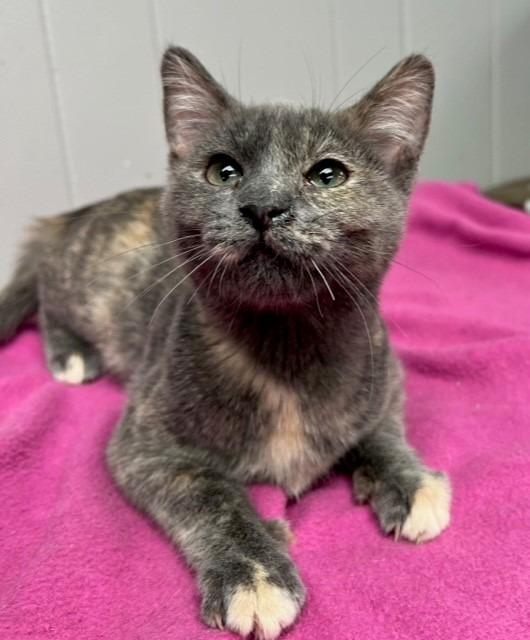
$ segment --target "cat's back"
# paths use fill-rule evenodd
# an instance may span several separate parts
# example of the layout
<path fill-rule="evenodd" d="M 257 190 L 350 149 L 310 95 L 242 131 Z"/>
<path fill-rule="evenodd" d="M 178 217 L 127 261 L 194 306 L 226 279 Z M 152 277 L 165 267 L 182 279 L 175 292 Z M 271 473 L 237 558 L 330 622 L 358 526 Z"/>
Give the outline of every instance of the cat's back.
<path fill-rule="evenodd" d="M 155 308 L 175 278 L 163 277 L 174 269 L 173 277 L 177 273 L 176 250 L 161 231 L 157 212 L 162 190 L 157 188 L 138 189 L 120 194 L 115 197 L 74 211 L 38 221 L 33 230 L 33 238 L 38 243 L 39 291 L 40 304 L 82 337 L 97 346 L 109 368 L 125 376 L 137 360 L 145 342 L 145 332 Z"/>
<path fill-rule="evenodd" d="M 76 259 L 85 259 L 87 264 L 92 263 L 94 258 L 110 258 L 119 253 L 153 241 L 156 230 L 155 216 L 161 194 L 161 188 L 131 190 L 75 210 L 50 217 L 39 219 L 32 230 L 35 238 L 43 243 L 43 249 L 48 248 L 50 253 L 58 248 L 65 253 L 63 257 L 76 255 Z"/>

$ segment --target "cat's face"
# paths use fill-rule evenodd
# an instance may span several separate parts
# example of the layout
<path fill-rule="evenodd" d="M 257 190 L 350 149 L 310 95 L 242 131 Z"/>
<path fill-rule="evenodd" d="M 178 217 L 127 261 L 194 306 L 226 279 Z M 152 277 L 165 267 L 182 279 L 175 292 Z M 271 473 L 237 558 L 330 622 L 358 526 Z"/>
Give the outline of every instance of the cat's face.
<path fill-rule="evenodd" d="M 428 127 L 432 89 L 432 71 L 429 63 L 419 56 L 397 68 L 356 107 L 336 112 L 280 106 L 244 107 L 228 96 L 191 55 L 179 48 L 167 51 L 163 69 L 165 87 L 166 126 L 171 149 L 170 178 L 163 209 L 166 226 L 171 237 L 180 237 L 179 250 L 188 262 L 185 267 L 199 288 L 199 295 L 220 297 L 263 308 L 307 304 L 318 299 L 351 296 L 353 286 L 374 286 L 380 279 L 396 249 L 401 232 L 409 187 Z M 416 84 L 404 88 L 403 76 L 415 76 Z M 406 114 L 402 113 L 407 96 L 410 103 Z"/>

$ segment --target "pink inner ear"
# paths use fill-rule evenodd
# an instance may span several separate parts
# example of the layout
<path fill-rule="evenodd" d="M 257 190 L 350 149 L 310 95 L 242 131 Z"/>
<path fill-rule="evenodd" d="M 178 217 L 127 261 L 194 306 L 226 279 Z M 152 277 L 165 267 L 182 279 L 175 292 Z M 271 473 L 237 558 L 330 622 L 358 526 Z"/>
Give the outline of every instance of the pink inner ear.
<path fill-rule="evenodd" d="M 215 121 L 215 113 L 212 112 L 208 105 L 204 105 L 203 111 L 197 109 L 187 108 L 186 103 L 180 98 L 175 100 L 170 112 L 172 112 L 172 133 L 173 139 L 170 145 L 173 151 L 180 157 L 186 157 L 190 152 L 195 142 L 203 133 L 205 129 Z"/>
<path fill-rule="evenodd" d="M 393 167 L 399 159 L 402 149 L 402 143 L 395 139 L 384 138 L 384 137 L 377 135 L 374 140 L 376 146 L 380 157 L 388 167 Z"/>
<path fill-rule="evenodd" d="M 189 154 L 199 139 L 205 136 L 213 125 L 221 120 L 225 111 L 231 107 L 232 99 L 195 58 L 182 49 L 170 48 L 165 54 L 162 69 L 162 74 L 164 93 L 164 112 L 167 138 L 172 150 L 180 156 Z"/>

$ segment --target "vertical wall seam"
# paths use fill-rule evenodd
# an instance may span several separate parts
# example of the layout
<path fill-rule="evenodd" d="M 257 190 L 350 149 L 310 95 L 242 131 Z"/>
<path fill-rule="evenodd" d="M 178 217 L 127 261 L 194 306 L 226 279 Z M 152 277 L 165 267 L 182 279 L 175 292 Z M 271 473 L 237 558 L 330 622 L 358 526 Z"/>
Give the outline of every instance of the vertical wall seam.
<path fill-rule="evenodd" d="M 157 65 L 159 64 L 160 60 L 161 50 L 164 46 L 160 16 L 160 12 L 157 0 L 146 0 L 149 8 L 148 11 L 150 17 L 151 35 L 153 46 L 155 60 Z"/>
<path fill-rule="evenodd" d="M 410 8 L 408 0 L 400 0 L 400 12 L 399 10 L 400 22 L 399 26 L 400 32 L 400 41 L 401 55 L 404 56 L 410 53 L 411 49 L 411 33 L 410 12 Z"/>
<path fill-rule="evenodd" d="M 497 0 L 490 0 L 489 5 L 490 59 L 490 166 L 490 178 L 493 184 L 500 182 L 502 172 L 500 153 L 501 148 L 500 129 L 500 52 L 499 30 L 500 22 Z"/>
<path fill-rule="evenodd" d="M 399 38 L 400 56 L 404 57 L 406 49 L 405 43 L 404 26 L 404 0 L 398 0 L 399 6 L 398 16 L 399 22 Z"/>
<path fill-rule="evenodd" d="M 341 59 L 339 53 L 339 38 L 338 33 L 336 0 L 330 0 L 328 5 L 329 7 L 328 13 L 329 27 L 329 32 L 331 51 L 333 59 L 333 71 L 332 80 L 335 93 L 339 91 L 339 80 L 342 76 Z"/>
<path fill-rule="evenodd" d="M 68 196 L 72 207 L 79 205 L 76 189 L 77 181 L 72 154 L 67 133 L 67 127 L 58 71 L 57 68 L 57 58 L 53 42 L 50 15 L 46 0 L 40 0 L 39 5 L 40 20 L 45 44 L 46 60 L 49 72 L 51 88 L 53 96 L 54 110 L 64 167 L 66 171 Z"/>

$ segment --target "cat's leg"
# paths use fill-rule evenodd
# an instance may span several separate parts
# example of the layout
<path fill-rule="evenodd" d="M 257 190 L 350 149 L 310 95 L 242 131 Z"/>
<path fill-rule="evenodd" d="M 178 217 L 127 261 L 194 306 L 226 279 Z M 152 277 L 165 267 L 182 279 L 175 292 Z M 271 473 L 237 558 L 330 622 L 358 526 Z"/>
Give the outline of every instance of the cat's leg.
<path fill-rule="evenodd" d="M 384 533 L 393 533 L 396 538 L 402 537 L 415 542 L 422 542 L 436 537 L 449 524 L 450 514 L 451 491 L 449 481 L 442 473 L 428 469 L 423 464 L 417 454 L 405 440 L 403 426 L 399 419 L 389 418 L 371 433 L 363 437 L 352 452 L 355 465 L 353 480 L 355 496 L 360 503 L 369 503 L 373 509 Z"/>
<path fill-rule="evenodd" d="M 39 314 L 40 324 L 44 337 L 46 358 L 49 370 L 57 380 L 71 384 L 79 384 L 93 380 L 103 374 L 103 368 L 99 354 L 93 346 L 56 320 L 52 314 L 41 307 Z"/>
<path fill-rule="evenodd" d="M 295 620 L 304 602 L 305 591 L 294 565 L 286 550 L 288 531 L 276 521 L 268 524 L 255 513 L 242 485 L 208 462 L 208 456 L 175 444 L 174 440 L 157 429 L 154 438 L 147 440 L 137 433 L 148 434 L 152 429 L 142 428 L 139 416 L 145 411 L 140 407 L 129 411 L 118 428 L 108 447 L 108 463 L 114 478 L 133 504 L 149 515 L 181 550 L 196 573 L 202 598 L 202 617 L 209 626 L 228 629 L 245 637 L 253 631 L 258 638 L 273 640 Z"/>

